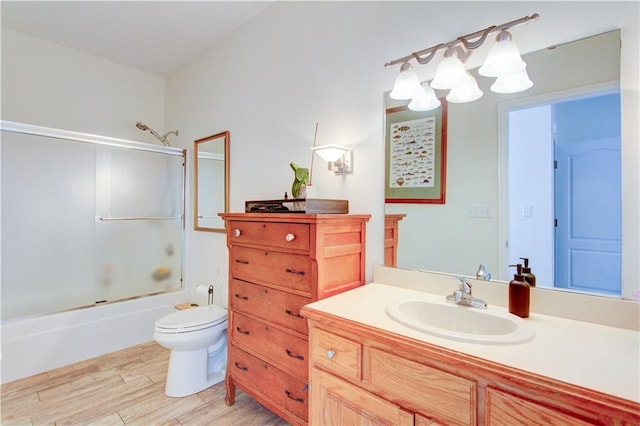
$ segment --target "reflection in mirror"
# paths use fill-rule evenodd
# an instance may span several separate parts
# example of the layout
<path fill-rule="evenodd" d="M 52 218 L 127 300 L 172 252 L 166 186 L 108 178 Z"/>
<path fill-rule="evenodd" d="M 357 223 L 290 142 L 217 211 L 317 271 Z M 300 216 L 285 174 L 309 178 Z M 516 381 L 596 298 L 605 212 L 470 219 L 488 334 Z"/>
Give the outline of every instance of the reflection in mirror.
<path fill-rule="evenodd" d="M 607 33 L 523 55 L 533 86 L 529 91 L 507 95 L 494 94 L 489 88 L 493 81 L 478 76 L 477 80 L 484 95 L 473 103 L 449 104 L 448 115 L 447 205 L 385 204 L 385 214 L 406 214 L 398 228 L 397 267 L 432 270 L 474 276 L 479 265 L 483 263 L 496 279 L 507 281 L 512 277 L 507 265 L 521 261 L 518 257 L 529 257 L 534 274 L 538 265 L 541 273 L 537 285 L 549 288 L 568 287 L 574 290 L 599 292 L 588 283 L 571 285 L 556 285 L 554 241 L 549 239 L 546 247 L 535 249 L 530 237 L 518 243 L 519 250 L 509 250 L 512 240 L 510 221 L 520 230 L 543 212 L 539 199 L 553 200 L 554 194 L 552 168 L 544 175 L 537 173 L 527 175 L 528 191 L 519 190 L 520 197 L 513 214 L 509 214 L 509 174 L 528 164 L 530 157 L 516 159 L 510 158 L 509 122 L 512 118 L 509 113 L 525 107 L 551 104 L 553 100 L 585 97 L 589 94 L 619 96 L 620 48 L 620 31 Z M 620 128 L 619 111 L 599 117 L 616 121 L 610 128 Z M 385 94 L 385 109 L 401 105 L 403 101 L 394 101 Z M 557 230 L 549 219 L 545 232 L 552 236 Z M 619 277 L 616 289 L 608 288 L 601 293 L 619 295 Z M 620 190 L 619 172 L 613 186 Z M 598 67 L 592 65 L 594 54 L 599 58 Z M 545 149 L 553 151 L 551 142 Z M 584 122 L 575 126 L 587 128 Z M 619 252 L 613 258 L 619 263 Z M 437 92 L 440 98 L 446 92 Z"/>
<path fill-rule="evenodd" d="M 194 192 L 194 230 L 225 233 L 224 222 L 217 214 L 228 211 L 229 189 L 229 150 L 230 136 L 228 130 L 211 136 L 199 139 L 194 142 L 194 173 L 195 177 Z"/>

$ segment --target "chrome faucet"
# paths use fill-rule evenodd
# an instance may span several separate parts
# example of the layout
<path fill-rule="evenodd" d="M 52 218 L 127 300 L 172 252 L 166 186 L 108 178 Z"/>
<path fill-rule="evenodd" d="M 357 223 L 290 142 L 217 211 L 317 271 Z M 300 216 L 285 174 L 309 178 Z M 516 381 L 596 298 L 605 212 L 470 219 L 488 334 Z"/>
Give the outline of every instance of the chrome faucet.
<path fill-rule="evenodd" d="M 477 280 L 481 280 L 490 281 L 492 277 L 492 274 L 488 272 L 487 271 L 484 264 L 480 264 L 478 269 L 476 273 L 476 278 Z"/>
<path fill-rule="evenodd" d="M 446 296 L 446 300 L 451 303 L 454 303 L 460 305 L 474 307 L 483 309 L 487 307 L 487 305 L 485 301 L 478 299 L 472 297 L 472 287 L 468 280 L 463 277 L 455 277 L 459 282 L 459 289 L 453 292 L 453 294 Z"/>

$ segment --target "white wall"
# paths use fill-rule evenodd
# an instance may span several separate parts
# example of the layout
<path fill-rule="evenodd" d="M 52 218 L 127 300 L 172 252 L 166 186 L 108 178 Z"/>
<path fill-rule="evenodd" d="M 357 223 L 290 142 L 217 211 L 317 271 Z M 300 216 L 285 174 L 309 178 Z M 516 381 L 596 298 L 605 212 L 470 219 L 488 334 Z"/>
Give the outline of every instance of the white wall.
<path fill-rule="evenodd" d="M 538 12 L 540 20 L 512 31 L 522 53 L 620 28 L 622 32 L 623 146 L 626 217 L 624 227 L 627 237 L 624 248 L 626 281 L 637 286 L 638 235 L 638 124 L 638 52 L 637 3 L 575 2 L 276 2 L 239 30 L 167 79 L 167 124 L 184 130 L 190 140 L 228 129 L 231 133 L 231 210 L 242 211 L 246 200 L 278 198 L 291 187 L 292 173 L 288 165 L 290 161 L 309 166 L 314 124 L 319 121 L 318 143 L 340 143 L 354 148 L 354 173 L 348 176 L 333 176 L 316 160 L 313 180 L 322 196 L 349 199 L 351 212 L 373 214 L 368 227 L 367 262 L 368 278 L 373 264 L 382 262 L 384 162 L 383 149 L 383 93 L 391 89 L 399 68 L 384 69 L 385 62 L 490 25 L 498 24 Z M 447 194 L 457 203 L 429 207 L 446 238 L 429 253 L 440 266 L 458 265 L 459 272 L 473 274 L 478 264 L 464 257 L 467 246 L 461 245 L 462 234 L 470 229 L 453 226 L 451 218 L 464 216 L 464 203 L 486 203 L 497 209 L 497 190 L 485 195 L 469 182 L 479 182 L 476 172 L 498 184 L 498 166 L 496 140 L 485 146 L 476 144 L 453 145 L 464 126 L 450 127 Z M 196 280 L 213 280 L 215 271 L 226 267 L 227 258 L 223 235 L 199 233 L 191 236 Z M 485 227 L 469 227 L 476 235 L 473 250 L 485 250 L 496 260 L 497 217 Z M 489 42 L 470 58 L 469 67 L 479 66 L 490 46 Z M 423 80 L 432 79 L 436 64 L 414 67 Z M 481 169 L 469 169 L 469 158 L 482 165 Z M 490 126 L 496 123 L 470 120 L 475 125 Z"/>
<path fill-rule="evenodd" d="M 172 144 L 191 149 L 192 140 L 227 129 L 231 130 L 231 210 L 241 211 L 245 200 L 277 198 L 289 189 L 292 178 L 289 161 L 308 166 L 315 122 L 319 122 L 318 143 L 343 143 L 355 150 L 354 174 L 337 177 L 325 170 L 321 161 L 316 160 L 313 180 L 321 196 L 349 199 L 352 212 L 373 214 L 368 227 L 367 265 L 370 272 L 373 264 L 382 262 L 383 188 L 383 93 L 391 88 L 398 69 L 384 69 L 384 62 L 480 28 L 538 12 L 541 20 L 512 31 L 523 53 L 618 28 L 622 30 L 623 172 L 624 212 L 628 212 L 624 224 L 624 280 L 637 282 L 640 234 L 638 120 L 638 3 L 632 2 L 309 2 L 277 2 L 232 35 L 172 76 L 166 83 L 160 78 L 3 28 L 2 37 L 2 119 L 154 142 L 153 137 L 134 128 L 135 121 L 144 121 L 158 130 L 179 129 L 181 134 Z M 188 284 L 226 283 L 227 257 L 224 235 L 190 231 L 187 237 Z M 494 153 L 475 146 L 456 147 L 449 144 L 448 194 L 473 202 L 464 189 L 471 178 L 464 164 L 469 155 L 480 154 L 486 175 L 497 180 Z M 415 67 L 422 79 L 432 78 L 436 64 Z M 477 66 L 488 49 L 484 47 L 470 59 L 469 66 Z M 479 247 L 496 228 L 491 225 L 477 237 Z M 189 196 L 187 224 L 191 230 L 191 200 Z M 456 231 L 443 220 L 441 229 Z M 449 244 L 454 247 L 457 241 L 453 233 Z M 192 186 L 190 166 L 186 182 Z M 453 141 L 458 130 L 450 129 Z M 480 198 L 496 204 L 495 198 Z M 443 218 L 454 216 L 447 211 Z M 432 207 L 446 210 L 449 206 Z"/>
<path fill-rule="evenodd" d="M 17 122 L 152 143 L 158 143 L 148 132 L 144 133 L 135 127 L 136 121 L 144 121 L 159 132 L 163 131 L 165 106 L 165 82 L 162 78 L 2 27 L 2 119 Z"/>

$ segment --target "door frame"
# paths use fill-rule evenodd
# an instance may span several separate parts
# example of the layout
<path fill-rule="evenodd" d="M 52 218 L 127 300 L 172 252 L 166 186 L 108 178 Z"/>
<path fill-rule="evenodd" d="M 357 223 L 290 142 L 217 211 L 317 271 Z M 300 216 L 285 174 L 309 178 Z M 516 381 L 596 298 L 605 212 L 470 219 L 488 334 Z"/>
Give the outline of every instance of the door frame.
<path fill-rule="evenodd" d="M 500 267 L 497 278 L 508 282 L 512 273 L 509 268 L 509 250 L 508 246 L 509 232 L 509 202 L 508 195 L 509 187 L 508 182 L 509 166 L 508 162 L 509 154 L 509 113 L 514 110 L 531 108 L 549 104 L 608 94 L 620 91 L 620 85 L 618 80 L 592 85 L 547 93 L 515 100 L 498 103 L 498 245 L 498 260 Z"/>

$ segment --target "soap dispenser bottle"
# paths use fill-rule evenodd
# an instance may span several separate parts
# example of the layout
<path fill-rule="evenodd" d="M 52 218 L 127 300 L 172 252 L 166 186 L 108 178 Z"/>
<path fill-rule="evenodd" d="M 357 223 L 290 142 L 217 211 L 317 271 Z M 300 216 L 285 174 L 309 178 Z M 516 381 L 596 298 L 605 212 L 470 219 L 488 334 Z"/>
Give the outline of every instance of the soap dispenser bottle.
<path fill-rule="evenodd" d="M 517 272 L 509 283 L 508 291 L 509 303 L 509 312 L 520 317 L 525 318 L 529 318 L 530 302 L 530 287 L 522 274 L 522 264 L 518 264 L 516 265 L 508 265 L 511 267 L 515 266 L 517 268 Z"/>
<path fill-rule="evenodd" d="M 522 257 L 519 259 L 523 259 L 524 264 L 522 268 L 522 274 L 525 280 L 531 287 L 535 287 L 536 285 L 536 278 L 534 274 L 532 272 L 530 267 L 529 266 L 529 259 L 527 258 Z"/>

